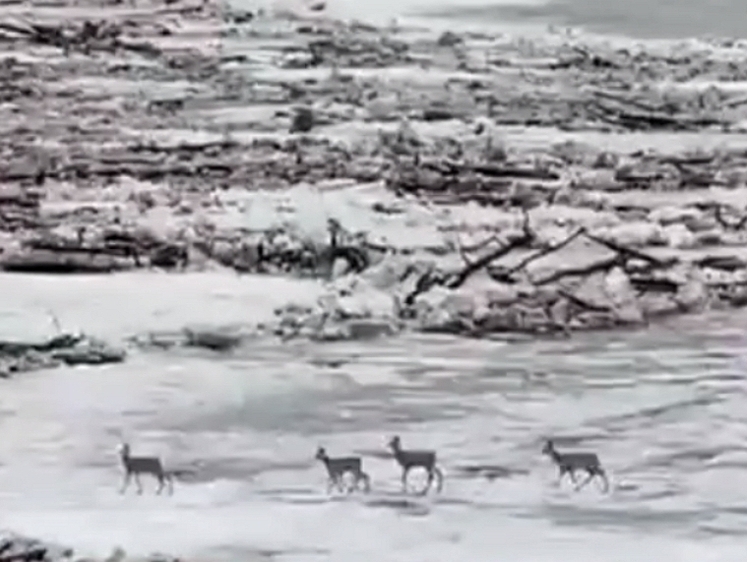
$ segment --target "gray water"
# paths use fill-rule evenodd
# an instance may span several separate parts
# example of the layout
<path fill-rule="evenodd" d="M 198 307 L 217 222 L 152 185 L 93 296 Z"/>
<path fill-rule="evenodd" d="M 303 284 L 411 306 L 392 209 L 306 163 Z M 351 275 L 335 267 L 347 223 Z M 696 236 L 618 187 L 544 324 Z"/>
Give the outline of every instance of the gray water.
<path fill-rule="evenodd" d="M 83 553 L 106 554 L 117 544 L 134 554 L 161 550 L 193 559 L 451 562 L 510 560 L 518 562 L 622 561 L 742 561 L 747 540 L 747 406 L 743 336 L 744 315 L 709 315 L 637 332 L 602 333 L 565 340 L 510 344 L 443 337 L 408 336 L 371 342 L 320 344 L 258 340 L 230 357 L 197 351 L 133 352 L 125 364 L 101 368 L 62 368 L 3 381 L 0 402 L 0 526 L 77 546 Z M 118 337 L 192 323 L 232 322 L 270 312 L 273 300 L 313 294 L 313 285 L 205 274 L 53 279 L 0 276 L 0 310 L 55 310 L 63 325 Z M 178 483 L 174 497 L 152 495 L 155 483 L 145 480 L 146 494 L 117 494 L 120 477 L 115 448 L 121 438 L 131 441 L 135 454 L 159 454 L 170 467 L 197 466 L 196 479 Z M 398 469 L 385 450 L 386 438 L 399 433 L 406 447 L 436 448 L 447 479 L 442 493 L 423 498 L 401 494 Z M 596 450 L 610 474 L 613 489 L 606 495 L 593 483 L 576 494 L 566 482 L 556 487 L 556 470 L 540 452 L 544 437 L 556 437 L 559 449 Z M 374 482 L 372 494 L 326 495 L 324 470 L 312 457 L 319 443 L 333 455 L 360 453 Z M 3 327 L 22 326 L 21 315 L 4 314 Z M 413 473 L 412 486 L 421 486 L 424 475 Z"/>
<path fill-rule="evenodd" d="M 709 36 L 736 38 L 747 38 L 747 6 L 743 0 L 552 0 L 546 3 L 508 2 L 478 3 L 456 0 L 448 5 L 442 5 L 435 9 L 420 7 L 413 11 L 424 14 L 483 25 L 493 22 L 535 23 L 579 27 L 596 33 L 618 35 L 639 38 L 681 38 Z"/>

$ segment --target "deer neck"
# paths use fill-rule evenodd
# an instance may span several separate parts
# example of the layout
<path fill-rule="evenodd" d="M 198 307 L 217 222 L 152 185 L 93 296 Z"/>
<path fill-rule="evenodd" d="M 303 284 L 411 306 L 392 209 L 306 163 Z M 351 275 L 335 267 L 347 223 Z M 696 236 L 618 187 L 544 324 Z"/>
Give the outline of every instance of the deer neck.
<path fill-rule="evenodd" d="M 401 461 L 402 457 L 402 449 L 399 447 L 392 447 L 392 451 L 394 456 L 397 461 Z"/>
<path fill-rule="evenodd" d="M 562 458 L 560 454 L 555 449 L 551 449 L 549 453 L 554 462 L 559 465 L 561 462 Z"/>

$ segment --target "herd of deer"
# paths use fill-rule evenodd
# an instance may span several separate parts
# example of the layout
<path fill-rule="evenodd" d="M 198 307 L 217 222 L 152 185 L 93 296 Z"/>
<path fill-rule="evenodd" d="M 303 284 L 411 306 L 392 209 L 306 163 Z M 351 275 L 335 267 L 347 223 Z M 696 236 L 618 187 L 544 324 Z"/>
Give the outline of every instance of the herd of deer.
<path fill-rule="evenodd" d="M 552 441 L 547 440 L 541 452 L 550 457 L 559 469 L 559 482 L 567 473 L 578 491 L 594 478 L 598 477 L 603 481 L 605 493 L 609 488 L 609 481 L 596 453 L 580 452 L 571 452 L 561 453 L 556 450 Z M 173 478 L 192 471 L 180 470 L 166 470 L 158 457 L 131 457 L 129 444 L 120 445 L 120 457 L 125 471 L 123 483 L 120 492 L 123 494 L 133 477 L 137 485 L 138 493 L 142 493 L 142 486 L 139 479 L 140 474 L 148 474 L 154 476 L 159 484 L 156 494 L 160 494 L 168 482 L 169 494 L 173 493 Z M 395 436 L 387 443 L 402 471 L 402 489 L 406 491 L 409 472 L 414 468 L 423 468 L 427 473 L 427 485 L 421 493 L 425 494 L 429 491 L 434 479 L 437 480 L 436 490 L 440 492 L 443 485 L 443 472 L 438 468 L 436 451 L 430 450 L 403 450 L 399 436 Z M 342 492 L 345 474 L 353 477 L 353 485 L 347 488 L 348 494 L 362 485 L 365 492 L 370 491 L 370 477 L 362 469 L 362 457 L 356 456 L 331 458 L 323 447 L 318 447 L 315 458 L 325 464 L 328 474 L 328 494 L 335 487 Z M 579 484 L 576 479 L 575 471 L 585 471 L 588 478 Z"/>

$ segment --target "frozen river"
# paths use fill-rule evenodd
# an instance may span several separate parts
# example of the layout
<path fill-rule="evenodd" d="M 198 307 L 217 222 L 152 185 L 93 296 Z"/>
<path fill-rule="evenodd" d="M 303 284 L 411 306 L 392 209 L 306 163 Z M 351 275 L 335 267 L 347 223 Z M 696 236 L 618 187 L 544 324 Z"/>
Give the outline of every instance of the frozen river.
<path fill-rule="evenodd" d="M 617 0 L 379 0 L 375 2 L 356 2 L 352 0 L 327 0 L 331 11 L 344 16 L 383 21 L 393 16 L 419 17 L 427 14 L 432 24 L 450 26 L 514 28 L 536 26 L 543 28 L 548 24 L 575 26 L 596 33 L 619 35 L 638 38 L 685 38 L 697 36 L 711 36 L 745 38 L 747 14 L 743 0 L 630 0 L 623 1 Z M 230 0 L 234 3 L 256 2 L 260 0 Z M 289 3 L 295 0 L 274 0 Z"/>
<path fill-rule="evenodd" d="M 24 375 L 0 383 L 0 526 L 78 547 L 80 553 L 107 554 L 118 544 L 131 554 L 163 551 L 197 560 L 444 562 L 698 561 L 742 562 L 747 541 L 747 406 L 742 329 L 746 318 L 711 316 L 636 333 L 598 334 L 566 341 L 513 344 L 413 336 L 368 343 L 319 344 L 258 341 L 230 358 L 197 351 L 134 353 L 125 364 L 100 368 L 61 369 Z M 2 334 L 45 330 L 44 309 L 54 310 L 63 325 L 115 338 L 188 324 L 240 321 L 268 314 L 280 300 L 314 298 L 312 284 L 211 274 L 128 276 L 45 278 L 0 276 Z M 116 493 L 121 476 L 115 449 L 122 435 L 132 443 L 134 454 L 159 454 L 172 466 L 200 465 L 199 479 L 178 484 L 174 496 L 153 496 L 154 482 L 145 480 L 145 495 Z M 397 466 L 385 454 L 385 440 L 396 432 L 407 446 L 437 448 L 446 476 L 443 494 L 426 498 L 401 496 Z M 593 484 L 575 494 L 568 485 L 554 488 L 555 471 L 539 451 L 544 437 L 556 436 L 559 447 L 596 450 L 612 476 L 612 493 L 603 496 Z M 323 467 L 312 458 L 319 443 L 333 455 L 359 451 L 374 482 L 370 496 L 327 497 Z"/>

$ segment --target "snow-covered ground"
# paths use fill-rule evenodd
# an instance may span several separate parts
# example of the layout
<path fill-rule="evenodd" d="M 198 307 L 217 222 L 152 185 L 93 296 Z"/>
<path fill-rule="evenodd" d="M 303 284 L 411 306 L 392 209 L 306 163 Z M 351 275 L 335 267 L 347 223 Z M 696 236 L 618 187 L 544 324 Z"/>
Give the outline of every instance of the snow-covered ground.
<path fill-rule="evenodd" d="M 2 382 L 0 406 L 0 527 L 76 546 L 80 553 L 107 555 L 116 544 L 133 554 L 163 551 L 197 560 L 370 560 L 419 562 L 496 561 L 719 561 L 743 560 L 747 471 L 745 378 L 741 329 L 745 318 L 711 316 L 645 332 L 589 335 L 568 341 L 512 344 L 439 337 L 407 336 L 364 343 L 311 344 L 258 341 L 230 358 L 203 352 L 133 353 L 125 364 L 98 368 L 67 368 L 27 374 Z M 135 333 L 198 324 L 230 323 L 271 314 L 276 301 L 314 299 L 314 284 L 218 274 L 154 275 L 133 274 L 102 277 L 60 277 L 0 276 L 0 305 L 3 336 L 52 330 L 45 310 L 53 310 L 63 325 L 118 339 Z M 154 482 L 145 480 L 146 494 L 117 494 L 120 476 L 115 448 L 122 437 L 130 441 L 136 454 L 159 454 L 172 466 L 200 466 L 196 481 L 177 484 L 175 496 L 153 496 Z M 605 497 L 592 484 L 580 493 L 552 486 L 556 473 L 540 452 L 544 436 L 565 437 L 558 446 L 597 450 L 611 474 L 614 490 Z M 405 446 L 437 448 L 447 477 L 441 496 L 406 498 L 399 494 L 399 473 L 393 461 L 383 456 L 386 437 L 400 433 Z M 373 493 L 343 498 L 326 496 L 323 467 L 312 458 L 319 443 L 333 455 L 359 451 L 373 480 Z M 492 481 L 473 473 L 480 464 L 499 476 Z"/>

